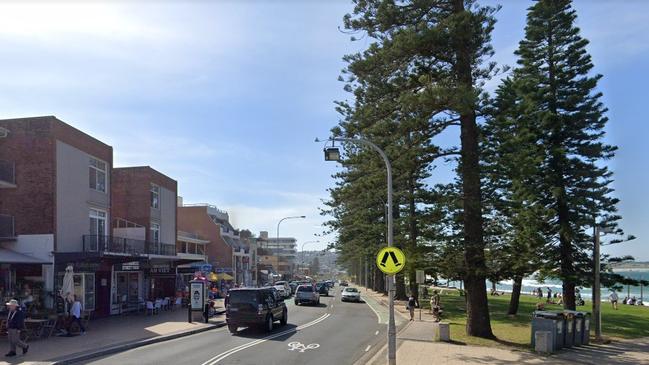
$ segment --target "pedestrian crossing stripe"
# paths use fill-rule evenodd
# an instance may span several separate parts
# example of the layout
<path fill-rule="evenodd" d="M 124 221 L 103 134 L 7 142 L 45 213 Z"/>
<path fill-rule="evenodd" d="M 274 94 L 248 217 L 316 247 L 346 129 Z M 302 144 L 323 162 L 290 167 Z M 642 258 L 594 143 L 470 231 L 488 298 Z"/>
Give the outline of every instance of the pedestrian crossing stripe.
<path fill-rule="evenodd" d="M 393 275 L 399 272 L 404 268 L 406 260 L 405 254 L 399 249 L 395 247 L 386 247 L 381 249 L 377 255 L 376 262 L 377 267 L 384 273 L 388 275 Z"/>

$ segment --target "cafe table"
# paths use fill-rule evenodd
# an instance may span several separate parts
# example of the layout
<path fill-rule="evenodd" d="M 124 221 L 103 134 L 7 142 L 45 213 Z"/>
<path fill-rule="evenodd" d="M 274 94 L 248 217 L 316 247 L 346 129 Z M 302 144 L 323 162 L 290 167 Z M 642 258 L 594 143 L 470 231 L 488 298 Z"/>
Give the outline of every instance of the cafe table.
<path fill-rule="evenodd" d="M 33 339 L 42 337 L 43 327 L 48 321 L 47 319 L 42 319 L 28 318 L 24 320 L 28 339 Z"/>

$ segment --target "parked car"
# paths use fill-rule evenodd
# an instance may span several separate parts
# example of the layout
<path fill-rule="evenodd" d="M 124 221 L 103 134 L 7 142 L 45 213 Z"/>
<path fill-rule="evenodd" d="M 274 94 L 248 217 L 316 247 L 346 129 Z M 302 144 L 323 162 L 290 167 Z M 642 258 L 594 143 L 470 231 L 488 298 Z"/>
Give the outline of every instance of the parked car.
<path fill-rule="evenodd" d="M 335 288 L 334 287 L 335 284 L 333 280 L 328 280 L 324 282 L 326 283 L 326 284 L 329 289 Z"/>
<path fill-rule="evenodd" d="M 289 296 L 290 298 L 291 293 L 291 289 L 289 283 L 286 281 L 276 281 L 274 284 L 274 286 L 281 285 L 283 285 L 285 289 Z"/>
<path fill-rule="evenodd" d="M 297 288 L 295 296 L 295 305 L 299 305 L 303 303 L 308 303 L 318 305 L 320 304 L 320 296 L 316 288 L 312 285 L 308 284 L 306 285 L 301 285 Z"/>
<path fill-rule="evenodd" d="M 346 287 L 342 292 L 341 297 L 341 301 L 345 302 L 346 301 L 351 301 L 360 302 L 361 300 L 360 293 L 356 288 L 350 287 Z"/>
<path fill-rule="evenodd" d="M 264 288 L 255 288 L 231 289 L 228 293 L 225 300 L 226 312 L 226 322 L 231 333 L 236 333 L 239 327 L 261 326 L 268 332 L 272 331 L 274 322 L 279 320 L 282 326 L 287 324 L 288 318 L 288 311 L 286 306 L 278 291 L 271 287 Z"/>
<path fill-rule="evenodd" d="M 295 294 L 295 292 L 299 284 L 297 281 L 292 281 L 288 283 L 291 290 L 291 294 Z"/>
<path fill-rule="evenodd" d="M 285 285 L 274 285 L 273 288 L 275 288 L 279 293 L 279 295 L 283 298 L 281 299 L 286 299 L 290 297 L 290 291 L 286 291 L 288 290 L 283 286 Z"/>
<path fill-rule="evenodd" d="M 329 296 L 329 290 L 327 284 L 323 282 L 316 284 L 316 287 L 320 295 Z"/>

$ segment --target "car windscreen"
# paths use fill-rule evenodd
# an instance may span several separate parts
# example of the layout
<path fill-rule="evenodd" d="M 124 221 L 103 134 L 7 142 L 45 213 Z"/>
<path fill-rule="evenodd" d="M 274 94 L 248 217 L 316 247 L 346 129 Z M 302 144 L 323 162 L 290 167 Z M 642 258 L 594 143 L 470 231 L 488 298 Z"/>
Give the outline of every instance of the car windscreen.
<path fill-rule="evenodd" d="M 301 286 L 296 290 L 299 292 L 313 292 L 313 287 L 311 286 Z"/>
<path fill-rule="evenodd" d="M 257 291 L 232 291 L 227 295 L 229 296 L 228 303 L 232 304 L 247 303 L 257 303 Z"/>
<path fill-rule="evenodd" d="M 345 291 L 348 292 L 357 292 L 357 289 L 355 288 L 346 288 Z"/>

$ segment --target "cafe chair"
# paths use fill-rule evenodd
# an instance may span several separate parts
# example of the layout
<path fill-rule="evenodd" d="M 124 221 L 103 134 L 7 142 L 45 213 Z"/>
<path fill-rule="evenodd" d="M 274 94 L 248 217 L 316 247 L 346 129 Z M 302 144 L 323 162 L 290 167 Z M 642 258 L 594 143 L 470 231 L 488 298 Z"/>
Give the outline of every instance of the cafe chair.
<path fill-rule="evenodd" d="M 171 308 L 174 309 L 177 307 L 177 308 L 181 308 L 182 306 L 182 297 L 177 297 L 175 300 L 174 306 Z"/>
<path fill-rule="evenodd" d="M 149 315 L 149 312 L 151 315 L 155 314 L 155 312 L 154 303 L 151 301 L 146 301 L 146 309 L 145 314 L 148 315 Z"/>
<path fill-rule="evenodd" d="M 45 339 L 51 337 L 52 333 L 56 330 L 58 320 L 55 318 L 50 318 L 42 327 L 40 337 Z"/>
<path fill-rule="evenodd" d="M 160 313 L 160 311 L 162 307 L 162 300 L 160 299 L 156 299 L 155 304 L 155 310 L 156 314 Z"/>

